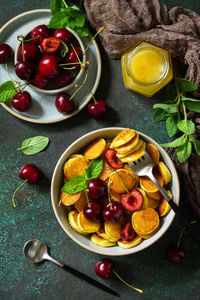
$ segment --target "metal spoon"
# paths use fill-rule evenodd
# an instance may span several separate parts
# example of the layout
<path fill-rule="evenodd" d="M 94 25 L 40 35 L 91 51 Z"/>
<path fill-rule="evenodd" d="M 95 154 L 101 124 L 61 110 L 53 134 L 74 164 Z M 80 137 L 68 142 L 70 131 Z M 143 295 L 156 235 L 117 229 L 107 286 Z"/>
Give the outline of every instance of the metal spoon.
<path fill-rule="evenodd" d="M 101 289 L 115 296 L 120 297 L 120 295 L 116 292 L 97 281 L 90 277 L 78 271 L 71 267 L 61 263 L 56 260 L 50 256 L 49 257 L 47 245 L 43 242 L 37 239 L 34 239 L 29 241 L 25 244 L 23 249 L 25 257 L 29 260 L 34 263 L 38 263 L 44 260 L 48 260 L 54 263 L 60 267 L 80 278 Z"/>

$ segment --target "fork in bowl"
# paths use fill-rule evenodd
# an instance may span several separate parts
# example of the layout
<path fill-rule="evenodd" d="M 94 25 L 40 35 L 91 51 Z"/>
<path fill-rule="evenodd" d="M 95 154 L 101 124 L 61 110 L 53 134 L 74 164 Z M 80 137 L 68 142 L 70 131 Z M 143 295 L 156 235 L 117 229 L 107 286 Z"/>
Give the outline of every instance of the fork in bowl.
<path fill-rule="evenodd" d="M 152 172 L 153 168 L 153 161 L 150 155 L 146 152 L 145 153 L 140 159 L 139 159 L 133 162 L 129 162 L 129 165 L 135 173 L 136 175 L 141 176 L 148 176 L 153 182 L 157 187 L 160 192 L 165 199 L 166 199 L 173 210 L 181 219 L 188 232 L 189 232 L 195 241 L 200 245 L 200 235 L 190 223 L 189 221 L 183 212 L 169 196 L 165 189 L 161 186 L 159 182 L 157 181 Z"/>

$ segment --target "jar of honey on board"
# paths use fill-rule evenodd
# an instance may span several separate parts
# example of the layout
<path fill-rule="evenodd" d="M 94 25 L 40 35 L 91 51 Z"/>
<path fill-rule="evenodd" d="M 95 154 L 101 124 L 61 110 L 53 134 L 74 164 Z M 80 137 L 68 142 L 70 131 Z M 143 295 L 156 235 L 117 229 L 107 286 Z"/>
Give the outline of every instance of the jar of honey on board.
<path fill-rule="evenodd" d="M 172 80 L 173 76 L 173 72 L 171 58 L 170 53 L 165 49 L 159 47 L 153 44 L 148 43 L 143 41 L 133 48 L 128 51 L 122 55 L 121 60 L 123 77 L 125 86 L 129 89 L 149 97 L 153 95 L 165 86 Z"/>

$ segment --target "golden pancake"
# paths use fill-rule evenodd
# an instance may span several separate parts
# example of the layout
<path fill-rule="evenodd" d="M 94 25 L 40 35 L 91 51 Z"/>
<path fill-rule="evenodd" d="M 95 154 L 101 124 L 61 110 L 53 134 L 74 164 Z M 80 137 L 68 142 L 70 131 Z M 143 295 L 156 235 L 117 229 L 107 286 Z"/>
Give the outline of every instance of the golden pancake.
<path fill-rule="evenodd" d="M 88 165 L 88 160 L 83 156 L 81 157 L 77 157 L 69 159 L 64 165 L 64 174 L 68 180 L 72 179 L 74 177 L 79 175 L 83 176 L 84 174 L 85 169 Z"/>
<path fill-rule="evenodd" d="M 113 139 L 110 147 L 113 148 L 114 148 L 118 147 L 127 143 L 136 135 L 136 131 L 128 128 L 129 129 L 126 129 L 122 131 Z"/>
<path fill-rule="evenodd" d="M 157 165 L 159 161 L 160 155 L 158 150 L 154 145 L 147 143 L 146 146 L 146 151 L 151 157 L 154 163 L 154 167 L 155 166 Z"/>
<path fill-rule="evenodd" d="M 80 192 L 75 194 L 68 194 L 61 191 L 60 194 L 60 201 L 61 201 L 63 205 L 67 206 L 71 206 L 72 205 L 80 198 L 81 194 Z"/>
<path fill-rule="evenodd" d="M 77 212 L 81 212 L 87 205 L 87 201 L 86 196 L 84 191 L 82 191 L 81 194 L 80 198 L 74 203 L 75 208 L 79 211 Z"/>
<path fill-rule="evenodd" d="M 70 223 L 71 227 L 81 234 L 86 235 L 87 235 L 87 233 L 81 230 L 78 224 L 78 214 L 79 214 L 76 210 L 72 210 L 74 211 L 69 212 L 68 217 L 69 225 Z"/>
<path fill-rule="evenodd" d="M 146 143 L 142 141 L 142 144 L 139 149 L 122 158 L 121 159 L 122 162 L 130 162 L 135 161 L 142 157 L 144 155 L 145 151 Z"/>
<path fill-rule="evenodd" d="M 116 245 L 116 242 L 112 242 L 108 240 L 103 238 L 97 234 L 95 233 L 94 232 L 91 236 L 91 241 L 95 244 L 101 247 L 112 247 Z"/>
<path fill-rule="evenodd" d="M 129 241 L 119 240 L 118 242 L 118 246 L 122 247 L 120 248 L 128 249 L 134 247 L 138 245 L 142 242 L 142 238 L 138 236 L 137 236 L 132 239 L 134 240 Z"/>
<path fill-rule="evenodd" d="M 129 191 L 133 189 L 134 188 L 136 184 L 136 180 L 129 172 L 124 169 L 117 169 L 118 175 L 115 171 L 110 175 L 108 184 L 109 184 L 111 192 L 112 191 L 121 194 L 127 191 L 124 185 L 121 180 L 121 177 L 126 186 Z M 119 176 L 120 174 L 120 178 Z"/>
<path fill-rule="evenodd" d="M 100 226 L 101 224 L 88 219 L 85 217 L 83 211 L 81 211 L 78 215 L 78 224 L 81 230 L 87 233 L 92 233 L 97 232 L 100 228 Z"/>
<path fill-rule="evenodd" d="M 152 208 L 142 208 L 142 209 L 133 213 L 132 218 L 132 225 L 135 231 L 138 235 L 143 235 L 150 234 L 156 230 L 160 223 L 158 213 Z"/>
<path fill-rule="evenodd" d="M 167 167 L 164 163 L 165 162 L 159 161 L 158 165 L 158 169 L 162 177 L 163 177 L 164 183 L 166 185 L 171 182 L 172 178 L 172 177 L 171 173 Z"/>
<path fill-rule="evenodd" d="M 87 147 L 84 152 L 84 156 L 88 159 L 90 160 L 97 159 L 103 152 L 105 148 L 106 144 L 106 143 L 105 139 L 101 138 L 99 138 L 93 142 L 87 146 Z"/>

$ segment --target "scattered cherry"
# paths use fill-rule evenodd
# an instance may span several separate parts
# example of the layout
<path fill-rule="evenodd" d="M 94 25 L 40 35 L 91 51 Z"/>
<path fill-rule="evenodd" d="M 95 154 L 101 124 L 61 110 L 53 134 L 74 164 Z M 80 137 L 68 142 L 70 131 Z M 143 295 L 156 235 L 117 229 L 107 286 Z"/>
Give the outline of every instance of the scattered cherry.
<path fill-rule="evenodd" d="M 71 34 L 67 29 L 63 28 L 61 29 L 59 29 L 55 30 L 53 36 L 57 38 L 58 38 L 64 42 L 64 43 L 69 44 L 71 39 Z"/>
<path fill-rule="evenodd" d="M 103 278 L 108 279 L 112 277 L 113 273 L 112 274 L 113 261 L 110 259 L 103 259 L 99 261 L 98 261 L 95 266 L 95 271 L 97 275 Z"/>
<path fill-rule="evenodd" d="M 110 202 L 112 203 L 109 203 L 104 207 L 103 212 L 103 217 L 105 221 L 109 221 L 110 222 L 115 223 L 119 220 L 122 215 L 122 207 L 121 203 L 113 201 Z"/>
<path fill-rule="evenodd" d="M 33 79 L 33 85 L 37 87 L 42 89 L 46 87 L 49 83 L 50 80 L 48 80 L 50 79 L 44 76 L 39 72 L 37 72 Z"/>
<path fill-rule="evenodd" d="M 56 98 L 55 105 L 58 111 L 62 113 L 68 113 L 72 112 L 75 108 L 75 104 L 73 100 L 74 99 L 69 100 L 70 98 L 69 94 L 65 93 L 60 93 Z"/>
<path fill-rule="evenodd" d="M 141 209 L 144 200 L 142 195 L 140 191 L 136 189 L 134 189 L 129 193 L 131 194 L 125 193 L 121 196 L 121 202 L 125 209 L 129 210 L 130 211 L 136 211 Z"/>
<path fill-rule="evenodd" d="M 22 91 L 24 92 L 17 93 L 16 96 L 15 94 L 11 100 L 11 105 L 17 110 L 23 112 L 29 110 L 32 105 L 32 100 L 30 94 L 26 91 Z"/>
<path fill-rule="evenodd" d="M 167 255 L 167 259 L 171 262 L 178 264 L 179 263 L 184 259 L 185 255 L 185 249 L 183 247 L 179 246 L 172 245 L 168 247 L 166 255 Z"/>
<path fill-rule="evenodd" d="M 12 49 L 9 45 L 5 44 L 0 44 L 0 64 L 6 63 L 11 61 L 13 59 L 13 55 L 14 53 Z"/>
<path fill-rule="evenodd" d="M 33 78 L 35 71 L 35 66 L 32 62 L 28 61 L 24 61 L 26 62 L 18 62 L 15 66 L 15 71 L 17 75 L 20 79 L 29 81 L 30 80 Z"/>
<path fill-rule="evenodd" d="M 43 39 L 41 43 L 41 48 L 43 52 L 43 53 L 52 55 L 56 53 L 57 52 L 59 48 L 61 43 L 60 39 L 59 39 L 55 37 L 50 37 Z"/>
<path fill-rule="evenodd" d="M 84 209 L 83 212 L 85 217 L 89 219 L 94 221 L 95 222 L 100 222 L 101 220 L 102 208 L 100 204 L 96 202 L 92 202 L 94 201 L 90 202 Z"/>
<path fill-rule="evenodd" d="M 42 41 L 44 39 L 50 36 L 51 36 L 51 32 L 49 28 L 45 25 L 39 25 L 33 29 L 31 33 L 31 38 L 33 39 L 32 41 L 37 44 L 40 44 Z M 36 38 L 37 37 L 39 38 Z"/>
<path fill-rule="evenodd" d="M 88 181 L 87 186 L 89 190 L 88 195 L 88 197 L 92 200 L 97 200 L 99 199 L 107 196 L 107 188 L 104 182 L 101 180 L 97 178 L 98 179 L 92 179 Z"/>
<path fill-rule="evenodd" d="M 68 53 L 66 55 L 64 59 L 64 61 L 65 63 L 75 63 L 78 62 L 78 57 L 80 57 L 81 53 L 82 53 L 82 51 L 80 47 L 76 46 L 74 47 L 74 49 L 72 47 L 70 47 Z M 73 65 L 71 65 L 72 67 L 77 67 L 80 66 L 79 64 L 73 64 Z M 77 55 L 79 56 L 77 57 Z M 74 50 L 75 49 L 75 51 Z M 76 53 L 75 52 L 76 51 Z M 77 55 L 76 54 L 77 53 Z"/>
<path fill-rule="evenodd" d="M 122 240 L 129 241 L 130 241 L 134 238 L 135 234 L 134 230 L 133 229 L 132 224 L 129 222 L 127 222 L 121 229 L 121 236 Z"/>
<path fill-rule="evenodd" d="M 73 76 L 71 72 L 67 70 L 62 70 L 59 75 L 54 78 L 54 82 L 57 86 L 62 87 L 69 85 L 73 80 Z"/>
<path fill-rule="evenodd" d="M 58 61 L 57 57 L 49 55 L 45 55 L 41 61 L 40 60 L 39 66 L 39 70 L 42 75 L 49 78 L 53 78 L 57 76 L 59 73 L 58 65 Z"/>
<path fill-rule="evenodd" d="M 29 164 L 31 163 L 27 164 L 21 167 L 21 168 L 19 172 L 19 177 L 23 180 L 29 180 L 27 181 L 31 184 L 35 184 L 39 181 L 40 177 L 40 172 L 38 168 L 33 164 Z"/>
<path fill-rule="evenodd" d="M 106 114 L 107 110 L 107 103 L 103 100 L 97 100 L 96 103 L 90 103 L 88 106 L 88 111 L 90 115 L 94 118 L 99 119 L 103 118 Z"/>
<path fill-rule="evenodd" d="M 105 151 L 105 157 L 107 162 L 110 166 L 111 167 L 115 169 L 118 169 L 123 168 L 124 164 L 123 163 L 116 155 L 117 152 L 113 149 L 109 148 Z"/>
<path fill-rule="evenodd" d="M 36 61 L 40 60 L 41 56 L 41 52 L 36 44 L 32 43 L 24 43 L 24 55 L 25 61 Z M 23 54 L 22 45 L 19 49 L 18 54 L 18 59 L 19 61 L 23 61 Z"/>

